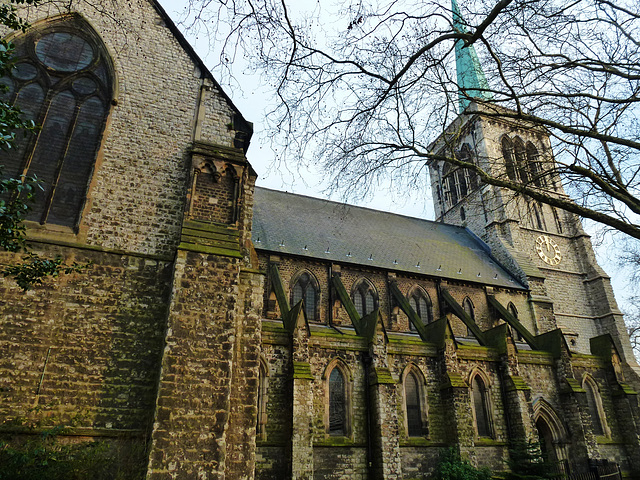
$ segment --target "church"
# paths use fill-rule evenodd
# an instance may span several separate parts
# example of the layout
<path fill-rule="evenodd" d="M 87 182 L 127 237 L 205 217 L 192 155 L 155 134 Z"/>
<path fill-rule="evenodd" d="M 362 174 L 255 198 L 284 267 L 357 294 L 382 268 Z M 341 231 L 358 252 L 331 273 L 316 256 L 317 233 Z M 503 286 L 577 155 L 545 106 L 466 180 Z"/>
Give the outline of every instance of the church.
<path fill-rule="evenodd" d="M 455 447 L 474 465 L 504 474 L 513 444 L 534 441 L 565 478 L 640 478 L 639 370 L 607 274 L 598 266 L 589 238 L 574 215 L 479 182 L 470 171 L 434 162 L 429 167 L 437 220 L 431 221 L 257 187 L 257 176 L 246 156 L 253 130 L 156 0 L 51 3 L 19 9 L 31 26 L 25 33 L 4 31 L 15 45 L 16 64 L 11 76 L 0 79 L 7 89 L 2 98 L 42 126 L 38 133 L 21 139 L 1 160 L 4 176 L 36 175 L 44 183 L 26 222 L 30 246 L 42 256 L 88 265 L 84 271 L 54 278 L 25 293 L 10 279 L 0 278 L 0 439 L 11 441 L 40 433 L 14 421 L 23 417 L 41 426 L 68 425 L 63 436 L 70 442 L 104 440 L 115 447 L 122 478 L 175 479 L 427 479 L 447 447 Z M 456 121 L 432 146 L 434 151 L 449 149 L 487 169 L 566 197 L 560 178 L 540 175 L 554 160 L 547 131 L 496 116 L 467 98 Z M 459 82 L 479 89 L 485 81 L 472 48 L 457 48 Z M 2 266 L 19 260 L 19 254 L 0 252 Z"/>

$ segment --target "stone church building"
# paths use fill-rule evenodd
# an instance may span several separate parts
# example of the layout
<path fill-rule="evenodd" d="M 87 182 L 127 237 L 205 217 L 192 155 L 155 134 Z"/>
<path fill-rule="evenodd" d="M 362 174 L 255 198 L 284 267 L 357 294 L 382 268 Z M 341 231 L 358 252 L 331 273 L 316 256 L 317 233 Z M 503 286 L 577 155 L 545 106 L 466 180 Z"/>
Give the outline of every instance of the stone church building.
<path fill-rule="evenodd" d="M 255 187 L 256 174 L 245 156 L 253 130 L 155 0 L 50 3 L 21 11 L 31 25 L 26 33 L 5 32 L 15 44 L 16 65 L 11 75 L 0 80 L 8 89 L 3 98 L 43 126 L 38 134 L 20 139 L 16 148 L 1 155 L 4 176 L 36 174 L 44 183 L 26 223 L 31 246 L 40 254 L 89 265 L 85 271 L 52 279 L 25 293 L 8 279 L 0 279 L 0 436 L 4 439 L 36 434 L 14 419 L 38 419 L 41 426 L 68 424 L 67 441 L 106 440 L 128 454 L 127 461 L 151 479 L 416 479 L 429 477 L 445 447 L 456 445 L 473 464 L 504 472 L 513 441 L 537 441 L 562 473 L 576 475 L 613 466 L 630 478 L 640 478 L 640 416 L 637 365 L 607 276 L 596 262 L 590 241 L 575 216 L 480 183 L 467 171 L 433 163 L 430 167 L 437 221 L 429 221 Z M 553 159 L 547 132 L 488 115 L 471 102 L 433 149 L 449 149 L 488 168 L 564 196 L 560 178 L 538 175 Z M 19 255 L 1 252 L 1 264 L 17 261 Z"/>

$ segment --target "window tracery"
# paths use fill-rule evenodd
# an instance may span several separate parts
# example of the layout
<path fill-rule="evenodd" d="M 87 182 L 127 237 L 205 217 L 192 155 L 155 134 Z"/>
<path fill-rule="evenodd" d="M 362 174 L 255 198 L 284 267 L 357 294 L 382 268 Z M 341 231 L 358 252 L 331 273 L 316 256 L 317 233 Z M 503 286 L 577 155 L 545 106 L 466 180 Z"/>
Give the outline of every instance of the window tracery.
<path fill-rule="evenodd" d="M 447 163 L 443 169 L 443 191 L 445 206 L 448 208 L 452 207 L 478 187 L 478 181 L 477 174 L 473 171 L 466 168 L 459 167 Z M 456 159 L 467 162 L 473 162 L 473 156 L 469 145 L 465 143 L 456 155 Z"/>
<path fill-rule="evenodd" d="M 420 288 L 415 288 L 409 296 L 409 302 L 411 307 L 421 320 L 425 326 L 433 321 L 433 312 L 432 303 L 429 295 Z M 410 321 L 410 329 L 415 331 L 415 326 Z"/>
<path fill-rule="evenodd" d="M 9 89 L 0 99 L 21 108 L 25 117 L 41 125 L 41 129 L 34 135 L 18 138 L 14 149 L 5 154 L 3 160 L 3 176 L 17 178 L 22 175 L 37 176 L 45 190 L 36 195 L 34 204 L 26 219 L 72 227 L 77 225 L 84 203 L 112 97 L 112 68 L 103 44 L 90 26 L 78 18 L 67 18 L 30 31 L 14 39 L 16 64 L 10 76 L 0 79 Z"/>
<path fill-rule="evenodd" d="M 352 299 L 357 312 L 362 317 L 363 317 L 375 310 L 378 305 L 378 301 L 376 293 L 372 284 L 365 279 L 361 279 L 355 286 L 352 293 Z"/>
<path fill-rule="evenodd" d="M 319 289 L 314 277 L 309 272 L 302 272 L 295 281 L 291 295 L 292 300 L 291 305 L 296 305 L 301 300 L 303 300 L 304 309 L 307 320 L 312 321 L 318 320 L 318 315 L 317 311 L 319 294 Z"/>

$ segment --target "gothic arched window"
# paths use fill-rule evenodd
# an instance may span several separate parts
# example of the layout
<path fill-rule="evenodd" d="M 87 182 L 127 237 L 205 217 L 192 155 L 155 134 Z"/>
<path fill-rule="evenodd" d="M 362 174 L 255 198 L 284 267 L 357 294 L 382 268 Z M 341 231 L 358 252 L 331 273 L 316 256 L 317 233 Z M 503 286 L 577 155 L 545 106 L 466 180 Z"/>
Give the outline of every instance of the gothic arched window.
<path fill-rule="evenodd" d="M 463 302 L 462 306 L 464 310 L 471 319 L 471 320 L 475 321 L 475 316 L 474 307 L 472 302 L 469 297 L 466 297 Z M 473 334 L 471 330 L 467 327 L 467 336 L 469 337 L 473 336 Z"/>
<path fill-rule="evenodd" d="M 585 376 L 583 383 L 583 387 L 586 392 L 586 395 L 589 412 L 593 428 L 594 435 L 602 436 L 606 434 L 606 421 L 601 399 L 597 385 L 591 377 Z"/>
<path fill-rule="evenodd" d="M 14 149 L 3 155 L 3 176 L 17 178 L 24 174 L 37 177 L 41 182 L 44 192 L 38 192 L 27 219 L 40 222 L 75 227 L 83 207 L 112 97 L 112 67 L 103 44 L 91 27 L 81 19 L 75 17 L 60 20 L 32 30 L 12 40 L 15 46 L 15 66 L 10 76 L 0 80 L 9 90 L 0 99 L 21 108 L 25 118 L 33 120 L 42 127 L 37 134 L 18 138 Z"/>
<path fill-rule="evenodd" d="M 492 437 L 489 409 L 489 404 L 488 391 L 485 382 L 479 374 L 475 374 L 471 383 L 471 390 L 472 396 L 474 417 L 477 435 L 480 437 Z"/>
<path fill-rule="evenodd" d="M 414 371 L 414 367 L 405 375 L 404 387 L 407 435 L 411 437 L 423 436 L 427 434 L 428 430 L 426 422 L 426 411 L 424 399 L 422 376 Z"/>
<path fill-rule="evenodd" d="M 419 288 L 415 288 L 409 296 L 409 301 L 410 305 L 414 311 L 422 321 L 423 325 L 433 322 L 433 314 L 432 303 L 427 293 Z M 410 329 L 415 330 L 413 323 L 410 323 Z"/>
<path fill-rule="evenodd" d="M 455 205 L 475 189 L 479 186 L 477 176 L 474 171 L 464 168 L 455 166 L 450 164 L 446 164 L 443 169 L 443 185 L 445 206 L 449 208 Z M 456 155 L 457 159 L 467 162 L 473 162 L 473 158 L 469 144 L 464 144 L 461 149 Z"/>
<path fill-rule="evenodd" d="M 319 294 L 316 281 L 309 273 L 304 272 L 296 280 L 292 290 L 292 305 L 296 305 L 300 300 L 304 300 L 304 309 L 307 320 L 314 321 L 318 319 L 317 310 L 318 300 Z"/>
<path fill-rule="evenodd" d="M 505 135 L 502 139 L 502 152 L 505 163 L 505 167 L 508 178 L 512 181 L 517 181 L 516 167 L 515 165 L 513 144 L 512 143 L 508 136 Z"/>
<path fill-rule="evenodd" d="M 518 314 L 517 310 L 515 306 L 511 301 L 508 305 L 507 309 L 510 314 L 516 319 L 518 319 Z M 515 340 L 520 342 L 523 341 L 522 335 L 516 329 L 512 328 L 512 333 Z"/>
<path fill-rule="evenodd" d="M 347 394 L 346 390 L 347 384 L 343 373 L 337 365 L 331 371 L 328 382 L 329 406 L 329 420 L 328 431 L 329 435 L 343 436 L 347 435 Z"/>
<path fill-rule="evenodd" d="M 526 151 L 524 143 L 520 137 L 516 137 L 513 143 L 514 147 L 515 162 L 516 164 L 520 182 L 524 184 L 528 184 L 530 180 L 528 170 L 528 164 L 526 158 Z"/>
<path fill-rule="evenodd" d="M 537 149 L 532 142 L 527 142 L 526 147 L 526 154 L 528 167 L 532 177 L 534 184 L 539 187 L 545 187 L 545 182 L 543 176 L 543 172 L 542 165 L 540 161 L 539 154 Z"/>
<path fill-rule="evenodd" d="M 372 285 L 366 279 L 362 279 L 353 290 L 352 297 L 354 305 L 358 314 L 363 317 L 370 313 L 377 308 L 377 296 Z"/>

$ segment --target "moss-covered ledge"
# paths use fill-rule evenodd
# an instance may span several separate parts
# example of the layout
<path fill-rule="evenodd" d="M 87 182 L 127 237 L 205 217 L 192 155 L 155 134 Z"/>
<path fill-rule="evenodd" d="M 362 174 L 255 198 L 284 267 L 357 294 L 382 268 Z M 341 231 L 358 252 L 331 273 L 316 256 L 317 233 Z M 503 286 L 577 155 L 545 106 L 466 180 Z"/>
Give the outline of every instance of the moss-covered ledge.
<path fill-rule="evenodd" d="M 330 436 L 325 439 L 314 441 L 313 446 L 314 448 L 319 447 L 348 447 L 365 448 L 367 447 L 366 443 L 355 442 L 352 438 L 345 436 Z"/>

